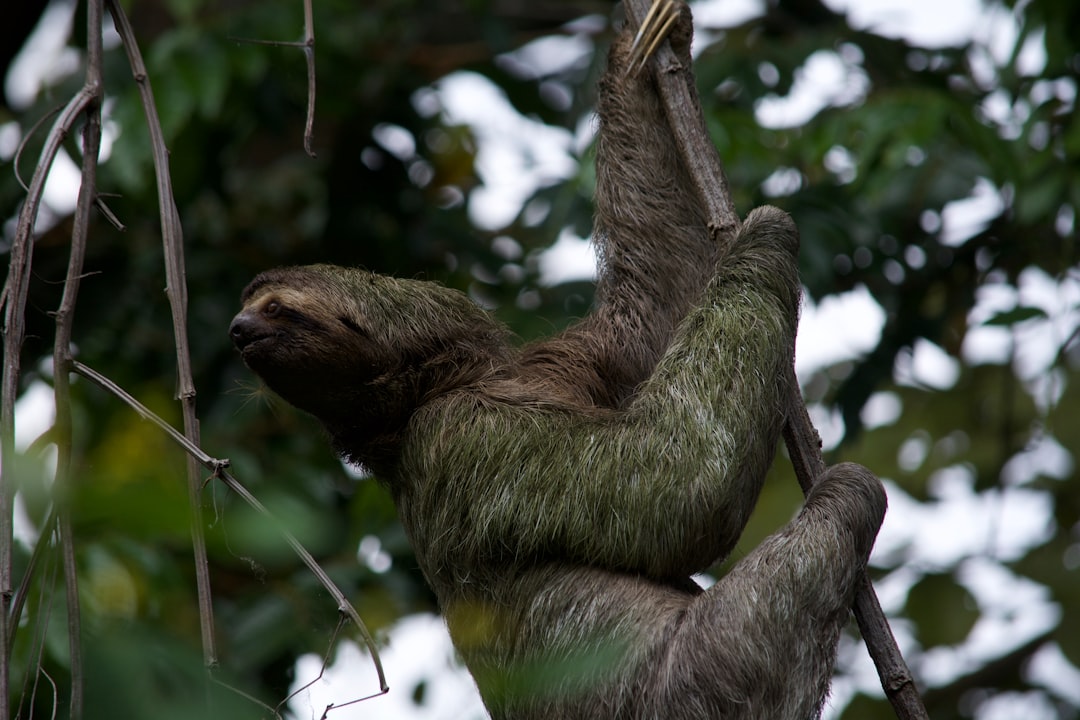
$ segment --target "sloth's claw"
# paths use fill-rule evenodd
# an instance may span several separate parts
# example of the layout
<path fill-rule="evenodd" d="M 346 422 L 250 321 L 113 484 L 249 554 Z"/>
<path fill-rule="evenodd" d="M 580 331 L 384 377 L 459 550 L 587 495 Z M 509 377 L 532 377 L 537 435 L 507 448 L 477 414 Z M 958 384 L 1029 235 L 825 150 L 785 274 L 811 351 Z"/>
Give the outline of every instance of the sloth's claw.
<path fill-rule="evenodd" d="M 679 16 L 680 10 L 675 0 L 654 0 L 647 15 L 643 20 L 635 36 L 630 49 L 626 71 L 628 75 L 637 74 L 644 68 L 646 63 L 658 46 L 665 38 Z"/>

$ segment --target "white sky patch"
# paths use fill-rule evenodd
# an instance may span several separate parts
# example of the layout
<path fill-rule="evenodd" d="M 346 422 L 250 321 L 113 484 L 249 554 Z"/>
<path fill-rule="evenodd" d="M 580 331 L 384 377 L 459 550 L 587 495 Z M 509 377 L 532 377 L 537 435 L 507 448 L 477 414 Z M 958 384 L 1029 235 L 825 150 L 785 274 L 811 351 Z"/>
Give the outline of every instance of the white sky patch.
<path fill-rule="evenodd" d="M 18 122 L 10 121 L 5 123 L 0 123 L 0 162 L 7 162 L 13 159 L 21 140 L 21 133 Z"/>
<path fill-rule="evenodd" d="M 597 134 L 598 126 L 598 117 L 593 111 L 584 115 L 579 120 L 575 129 L 572 150 L 575 156 L 582 157 L 590 150 Z"/>
<path fill-rule="evenodd" d="M 941 213 L 942 227 L 940 237 L 943 244 L 954 247 L 961 245 L 972 237 L 985 229 L 994 218 L 1001 214 L 1006 206 L 1000 192 L 987 178 L 978 178 L 970 196 L 961 200 L 952 201 L 946 204 Z"/>
<path fill-rule="evenodd" d="M 911 588 L 921 578 L 922 574 L 918 569 L 908 565 L 901 565 L 873 583 L 880 602 L 886 613 L 890 615 L 896 615 L 902 612 L 904 604 Z M 892 513 L 894 508 L 892 502 L 894 484 L 887 480 L 883 482 L 889 496 L 890 502 L 888 513 Z M 887 565 L 876 565 L 881 568 Z"/>
<path fill-rule="evenodd" d="M 695 32 L 734 27 L 764 14 L 765 9 L 763 0 L 702 0 L 690 3 L 695 24 Z"/>
<path fill-rule="evenodd" d="M 1002 282 L 987 283 L 977 288 L 975 305 L 968 314 L 969 329 L 964 339 L 961 355 L 968 364 L 1014 362 L 1014 370 L 1020 378 L 1030 383 L 1044 379 L 1056 361 L 1060 349 L 1080 323 L 1080 277 L 1069 273 L 1059 279 L 1034 266 L 1021 271 L 1016 287 Z M 983 325 L 998 314 L 1018 308 L 1037 308 L 1046 313 L 1047 318 L 1034 318 L 1009 326 Z"/>
<path fill-rule="evenodd" d="M 1037 31 L 1028 34 L 1024 39 L 1016 59 L 1016 69 L 1018 74 L 1033 77 L 1041 74 L 1046 67 L 1048 55 L 1045 45 L 1045 28 L 1041 28 Z"/>
<path fill-rule="evenodd" d="M 1056 279 L 1038 268 L 1032 267 L 1021 271 L 1016 287 L 1002 283 L 988 283 L 978 288 L 975 304 L 968 316 L 969 328 L 962 347 L 962 358 L 970 364 L 990 362 L 1004 363 L 1014 356 L 1014 369 L 1019 377 L 1029 383 L 1044 379 L 1056 361 L 1060 349 L 1080 323 L 1080 278 L 1072 273 Z M 1036 317 L 1007 327 L 982 325 L 999 314 L 1018 307 L 1039 309 L 1046 313 L 1047 317 Z"/>
<path fill-rule="evenodd" d="M 839 717 L 857 691 L 871 697 L 884 698 L 878 672 L 866 648 L 865 643 L 861 640 L 848 646 L 849 639 L 841 635 L 838 660 L 836 668 L 844 674 L 834 676 L 829 697 L 822 716 L 823 720 L 834 720 Z M 903 657 L 910 658 L 917 652 L 919 647 L 913 636 L 910 626 L 903 618 L 889 618 L 890 627 Z"/>
<path fill-rule="evenodd" d="M 771 198 L 790 196 L 797 192 L 803 186 L 803 177 L 801 172 L 794 168 L 782 167 L 773 171 L 761 184 L 761 189 L 764 195 Z"/>
<path fill-rule="evenodd" d="M 1019 300 L 1022 305 L 1041 308 L 1051 316 L 1067 313 L 1080 301 L 1080 278 L 1074 275 L 1066 276 L 1059 282 L 1050 276 L 1040 268 L 1032 266 L 1023 270 L 1019 278 Z"/>
<path fill-rule="evenodd" d="M 819 403 L 812 403 L 807 406 L 807 411 L 814 427 L 818 432 L 822 445 L 822 450 L 828 451 L 838 446 L 844 435 L 845 427 L 840 410 L 836 407 L 827 407 Z"/>
<path fill-rule="evenodd" d="M 1017 305 L 1019 294 L 1016 288 L 1010 284 L 998 282 L 983 283 L 976 290 L 976 300 L 967 317 L 968 329 L 961 347 L 961 356 L 968 365 L 990 364 L 1004 364 L 1011 358 L 1013 349 L 1012 331 L 1007 327 L 983 324 L 999 314 L 1013 310 Z"/>
<path fill-rule="evenodd" d="M 1049 592 L 1047 588 L 1031 580 L 1016 574 L 999 562 L 983 557 L 975 557 L 964 560 L 957 569 L 957 576 L 962 585 L 973 595 L 980 608 L 989 613 L 1009 614 L 1028 606 L 1043 605 L 1045 610 L 1049 604 Z"/>
<path fill-rule="evenodd" d="M 595 45 L 585 33 L 572 35 L 551 35 L 538 38 L 512 51 L 498 56 L 495 61 L 499 67 L 521 79 L 536 79 L 564 72 L 588 64 L 591 60 Z"/>
<path fill-rule="evenodd" d="M 878 343 L 885 320 L 885 312 L 874 299 L 865 286 L 859 285 L 853 290 L 841 294 L 826 296 L 819 304 L 806 297 L 803 305 L 796 344 L 796 374 L 802 378 L 809 378 L 814 372 L 842 361 L 856 359 L 873 349 Z"/>
<path fill-rule="evenodd" d="M 17 451 L 24 452 L 31 443 L 51 427 L 54 421 L 55 413 L 55 405 L 52 387 L 41 381 L 34 381 L 18 399 L 15 406 L 16 425 L 15 430 L 15 444 Z"/>
<path fill-rule="evenodd" d="M 919 666 L 922 676 L 931 686 L 944 684 L 979 667 L 1057 625 L 1061 615 L 1061 607 L 1050 601 L 1047 588 L 1014 573 L 998 562 L 985 558 L 971 558 L 963 562 L 957 570 L 958 581 L 974 595 L 980 609 L 980 616 L 965 641 L 957 647 L 939 647 L 928 650 Z"/>
<path fill-rule="evenodd" d="M 975 716 L 980 720 L 1015 720 L 1019 718 L 1026 720 L 1058 720 L 1062 717 L 1060 708 L 1054 703 L 1052 699 L 1041 693 L 1031 691 L 1005 690 L 988 697 L 982 698 L 977 707 Z"/>
<path fill-rule="evenodd" d="M 6 97 L 13 107 L 20 109 L 28 107 L 41 89 L 77 71 L 80 64 L 80 51 L 67 46 L 67 41 L 71 34 L 74 4 L 71 0 L 51 2 L 23 47 L 16 56 L 9 69 L 4 86 Z"/>
<path fill-rule="evenodd" d="M 590 280 L 596 277 L 597 265 L 595 251 L 591 240 L 579 237 L 568 228 L 564 228 L 560 233 L 557 242 L 539 254 L 540 283 L 545 286 L 552 286 L 567 282 L 582 280 Z"/>
<path fill-rule="evenodd" d="M 861 52 L 853 45 L 847 44 L 841 49 L 842 55 L 832 51 L 820 50 L 810 55 L 802 66 L 795 71 L 795 78 L 789 95 L 781 97 L 771 93 L 755 102 L 755 119 L 765 128 L 779 128 L 796 127 L 804 124 L 826 107 L 855 104 L 863 99 L 871 84 L 860 64 L 862 59 Z"/>
<path fill-rule="evenodd" d="M 923 463 L 930 452 L 930 435 L 921 429 L 913 433 L 901 443 L 897 451 L 897 463 L 901 470 L 908 472 L 915 472 Z"/>
<path fill-rule="evenodd" d="M 888 498 L 888 509 L 883 523 L 876 539 L 871 557 L 871 564 L 880 567 L 890 567 L 897 564 L 896 555 L 907 557 L 910 553 L 910 546 L 917 536 L 915 529 L 930 517 L 924 506 L 913 498 L 899 485 L 887 479 L 883 479 Z M 908 582 L 902 582 L 897 574 L 909 572 L 902 565 L 888 576 L 889 582 L 886 587 L 893 586 L 891 594 L 883 593 L 882 603 L 886 597 L 892 597 L 896 604 L 884 605 L 888 609 L 898 611 L 914 578 L 910 578 Z"/>
<path fill-rule="evenodd" d="M 914 44 L 932 48 L 961 45 L 971 38 L 976 24 L 986 11 L 981 0 L 879 0 L 870 3 L 863 0 L 825 0 L 825 5 L 834 11 L 845 13 L 853 28 L 872 32 L 886 37 L 907 39 Z"/>
<path fill-rule="evenodd" d="M 392 566 L 392 557 L 383 547 L 381 539 L 374 535 L 365 535 L 359 542 L 357 550 L 357 558 L 364 565 L 377 574 L 386 573 Z"/>
<path fill-rule="evenodd" d="M 889 509 L 874 549 L 874 557 L 892 566 L 898 555 L 908 555 L 909 561 L 876 584 L 884 608 L 891 613 L 899 612 L 909 590 L 922 577 L 916 566 L 944 571 L 956 567 L 958 579 L 977 599 L 981 615 L 968 638 L 957 647 L 932 648 L 922 659 L 917 670 L 932 685 L 943 684 L 1056 625 L 1061 612 L 1044 587 L 1014 574 L 998 561 L 1017 559 L 1048 539 L 1053 531 L 1053 502 L 1047 492 L 1010 488 L 975 494 L 970 470 L 962 466 L 955 466 L 936 473 L 931 486 L 937 500 L 923 505 L 917 502 L 892 481 L 884 481 L 889 497 Z M 861 690 L 874 694 L 880 692 L 871 664 L 861 661 L 852 665 L 853 679 Z M 1049 665 L 1042 682 L 1061 684 L 1077 671 L 1062 672 Z M 903 622 L 892 621 L 899 641 L 905 636 Z"/>
<path fill-rule="evenodd" d="M 867 400 L 861 411 L 860 419 L 865 429 L 870 430 L 895 423 L 900 417 L 903 407 L 900 397 L 895 392 L 882 391 L 873 393 Z"/>
<path fill-rule="evenodd" d="M 1075 467 L 1073 455 L 1054 438 L 1049 436 L 1041 436 L 1029 446 L 1009 459 L 1002 468 L 1001 478 L 1003 483 L 1010 486 L 1026 484 L 1040 477 L 1048 477 L 1060 480 L 1066 480 L 1072 477 Z"/>
<path fill-rule="evenodd" d="M 1057 351 L 1065 337 L 1058 333 L 1052 321 L 1033 320 L 1015 326 L 1016 342 L 1016 359 L 1014 366 L 1017 375 L 1026 380 L 1037 377 L 1049 369 L 1057 355 Z"/>
<path fill-rule="evenodd" d="M 1015 140 L 1019 137 L 1031 115 L 1031 105 L 1024 99 L 1016 100 L 1002 89 L 996 89 L 989 93 L 978 106 L 983 115 L 997 126 L 1000 135 L 1009 140 Z"/>
<path fill-rule="evenodd" d="M 888 483 L 889 509 L 873 553 L 885 557 L 900 554 L 923 566 L 945 569 L 956 565 L 968 557 L 986 555 L 1005 561 L 1015 560 L 1048 540 L 1053 534 L 1053 500 L 1046 491 L 1009 487 L 976 493 L 971 470 L 960 464 L 934 472 L 931 481 L 933 500 L 924 504 L 918 503 L 896 484 Z"/>
<path fill-rule="evenodd" d="M 577 162 L 572 153 L 574 138 L 570 132 L 523 116 L 511 105 L 504 92 L 489 79 L 474 72 L 456 72 L 439 81 L 436 90 L 447 125 L 463 124 L 471 127 L 477 139 L 476 170 L 484 184 L 469 195 L 469 219 L 482 229 L 492 230 L 504 227 L 513 221 L 526 200 L 539 189 L 571 177 L 577 171 Z"/>
<path fill-rule="evenodd" d="M 76 206 L 78 191 L 81 185 L 81 171 L 65 150 L 61 147 L 55 157 L 50 173 L 46 180 L 42 197 L 45 211 L 38 217 L 35 227 L 36 232 L 42 232 L 52 226 L 56 219 L 53 214 L 61 217 L 72 214 Z"/>
<path fill-rule="evenodd" d="M 472 678 L 458 665 L 445 624 L 441 618 L 428 614 L 417 614 L 403 618 L 390 629 L 388 642 L 380 654 L 391 691 L 385 695 L 352 705 L 336 708 L 330 716 L 336 720 L 399 720 L 453 720 L 487 717 Z M 328 704 L 340 704 L 377 691 L 378 681 L 368 655 L 353 642 L 341 642 L 334 662 L 319 681 L 290 701 L 289 708 L 300 718 L 320 718 Z M 313 654 L 301 656 L 296 665 L 296 679 L 290 692 L 318 676 L 323 658 Z M 423 703 L 418 705 L 413 702 L 413 691 L 421 681 L 425 684 Z"/>
<path fill-rule="evenodd" d="M 411 132 L 399 125 L 388 123 L 379 123 L 372 130 L 372 137 L 381 147 L 401 161 L 411 160 L 416 155 L 416 142 Z"/>
<path fill-rule="evenodd" d="M 973 34 L 979 45 L 985 48 L 994 64 L 1000 66 L 1007 63 L 1015 45 L 1019 29 L 1018 24 L 1006 8 L 999 7 L 991 7 L 973 30 Z"/>
<path fill-rule="evenodd" d="M 1039 684 L 1046 687 L 1059 696 L 1064 698 L 1074 706 L 1080 705 L 1080 672 L 1066 657 L 1057 643 L 1049 643 L 1037 651 L 1028 665 L 1027 672 L 1032 682 Z"/>
<path fill-rule="evenodd" d="M 969 328 L 964 338 L 961 348 L 961 356 L 966 364 L 973 366 L 984 364 L 1003 364 L 1009 361 L 1013 351 L 1013 341 L 1011 332 L 1007 327 L 995 326 L 974 326 Z"/>
<path fill-rule="evenodd" d="M 960 363 L 937 345 L 924 338 L 917 338 L 912 349 L 905 349 L 897 354 L 893 373 L 894 379 L 899 385 L 919 387 L 927 387 L 937 390 L 943 390 L 953 387 L 960 376 Z"/>
<path fill-rule="evenodd" d="M 34 381 L 15 403 L 15 447 L 18 452 L 25 452 L 32 442 L 39 437 L 53 425 L 55 416 L 55 403 L 52 387 L 41 381 Z M 28 547 L 32 547 L 37 541 L 39 533 L 27 514 L 21 493 L 16 493 L 14 500 L 13 531 L 14 538 Z M 49 445 L 43 469 L 46 477 L 38 478 L 39 482 L 50 483 L 56 467 L 56 445 Z M 24 481 L 33 482 L 34 478 L 27 477 Z"/>
<path fill-rule="evenodd" d="M 978 17 L 972 28 L 972 36 L 978 48 L 984 48 L 994 65 L 1003 67 L 1010 63 L 1018 41 L 1021 28 L 1021 16 L 1000 5 L 988 5 Z M 1033 33 L 1029 33 L 1017 53 L 1015 70 L 1022 75 L 1036 75 L 1044 69 L 1046 61 L 1045 38 L 1044 32 L 1040 31 Z"/>
<path fill-rule="evenodd" d="M 13 539 L 28 548 L 35 546 L 40 536 L 40 531 L 31 519 L 27 511 L 23 495 L 20 491 L 14 495 L 13 510 Z"/>

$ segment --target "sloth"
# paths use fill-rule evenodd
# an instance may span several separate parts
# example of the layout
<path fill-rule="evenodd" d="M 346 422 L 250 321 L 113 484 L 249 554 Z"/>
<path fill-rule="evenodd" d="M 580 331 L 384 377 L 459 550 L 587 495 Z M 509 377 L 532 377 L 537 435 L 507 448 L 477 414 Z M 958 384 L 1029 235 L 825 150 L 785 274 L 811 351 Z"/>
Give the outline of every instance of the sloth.
<path fill-rule="evenodd" d="M 835 465 L 819 478 L 798 515 L 705 591 L 691 579 L 730 555 L 755 505 L 784 422 L 800 295 L 797 228 L 786 214 L 770 206 L 750 212 L 729 251 L 717 250 L 662 111 L 651 68 L 630 72 L 638 47 L 628 29 L 615 38 L 599 89 L 595 236 L 600 263 L 595 306 L 588 316 L 555 337 L 518 347 L 505 327 L 460 292 L 435 284 L 325 264 L 262 272 L 245 290 L 229 332 L 245 363 L 285 400 L 319 419 L 342 459 L 367 468 L 390 492 L 421 569 L 437 598 L 457 650 L 472 674 L 489 712 L 496 719 L 568 718 L 816 718 L 827 694 L 838 638 L 885 511 L 885 495 L 876 477 L 856 464 Z M 690 15 L 684 4 L 668 4 L 671 27 L 646 32 L 667 34 L 681 62 L 689 63 Z"/>

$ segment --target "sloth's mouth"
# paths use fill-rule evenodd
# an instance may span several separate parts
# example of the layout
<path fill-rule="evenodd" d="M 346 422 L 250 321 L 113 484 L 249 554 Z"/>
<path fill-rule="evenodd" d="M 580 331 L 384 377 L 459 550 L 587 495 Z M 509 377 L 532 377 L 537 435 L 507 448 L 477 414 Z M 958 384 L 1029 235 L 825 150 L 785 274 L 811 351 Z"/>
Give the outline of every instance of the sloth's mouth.
<path fill-rule="evenodd" d="M 236 346 L 245 362 L 254 357 L 264 356 L 268 348 L 272 346 L 274 338 L 273 334 L 268 334 L 245 338 L 242 344 L 238 342 Z"/>

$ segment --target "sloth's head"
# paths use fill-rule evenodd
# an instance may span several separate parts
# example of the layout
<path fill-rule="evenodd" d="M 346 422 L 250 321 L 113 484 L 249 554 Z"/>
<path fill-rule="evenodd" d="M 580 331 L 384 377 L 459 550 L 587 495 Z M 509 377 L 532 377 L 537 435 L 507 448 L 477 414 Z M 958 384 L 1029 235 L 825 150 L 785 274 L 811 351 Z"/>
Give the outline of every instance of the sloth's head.
<path fill-rule="evenodd" d="M 361 270 L 327 265 L 280 268 L 257 275 L 240 296 L 243 308 L 231 323 L 229 334 L 247 365 L 287 402 L 318 417 L 336 437 L 344 432 L 371 436 L 399 431 L 415 408 L 437 395 L 476 380 L 492 368 L 508 349 L 506 330 L 462 293 L 430 282 L 392 278 Z"/>

